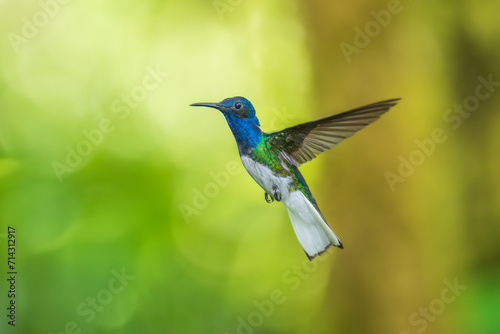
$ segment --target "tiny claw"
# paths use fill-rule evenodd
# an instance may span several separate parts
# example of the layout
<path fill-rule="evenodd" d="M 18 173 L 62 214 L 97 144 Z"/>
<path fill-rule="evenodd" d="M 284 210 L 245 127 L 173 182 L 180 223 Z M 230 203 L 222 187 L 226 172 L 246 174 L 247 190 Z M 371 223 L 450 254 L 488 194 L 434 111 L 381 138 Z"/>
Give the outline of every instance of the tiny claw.
<path fill-rule="evenodd" d="M 273 187 L 274 193 L 274 197 L 277 201 L 281 201 L 281 193 L 277 185 L 274 185 Z"/>
<path fill-rule="evenodd" d="M 267 203 L 270 203 L 274 201 L 274 198 L 271 196 L 266 192 L 265 193 L 265 199 Z"/>

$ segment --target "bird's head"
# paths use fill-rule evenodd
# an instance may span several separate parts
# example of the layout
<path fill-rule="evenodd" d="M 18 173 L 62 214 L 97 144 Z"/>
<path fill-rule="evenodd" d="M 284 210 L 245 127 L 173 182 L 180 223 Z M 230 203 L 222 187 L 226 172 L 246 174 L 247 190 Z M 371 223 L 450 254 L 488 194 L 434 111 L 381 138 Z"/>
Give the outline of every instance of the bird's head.
<path fill-rule="evenodd" d="M 259 144 L 262 135 L 262 131 L 253 106 L 246 98 L 237 96 L 237 97 L 228 98 L 218 103 L 195 103 L 190 106 L 201 106 L 213 108 L 220 110 L 224 116 L 237 142 L 240 153 L 246 152 Z"/>
<path fill-rule="evenodd" d="M 190 106 L 201 106 L 213 108 L 220 110 L 228 120 L 237 118 L 241 120 L 257 120 L 254 108 L 250 101 L 243 97 L 238 96 L 236 97 L 228 98 L 218 103 L 195 103 Z"/>

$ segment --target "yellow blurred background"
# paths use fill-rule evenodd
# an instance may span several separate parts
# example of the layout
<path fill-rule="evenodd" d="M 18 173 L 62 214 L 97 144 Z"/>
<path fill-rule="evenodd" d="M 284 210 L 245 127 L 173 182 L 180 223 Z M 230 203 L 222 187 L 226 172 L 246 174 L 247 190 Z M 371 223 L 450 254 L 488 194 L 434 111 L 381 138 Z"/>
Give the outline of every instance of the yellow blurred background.
<path fill-rule="evenodd" d="M 498 22 L 499 2 L 466 0 L 438 2 L 410 1 L 253 1 L 237 0 L 137 1 L 1 0 L 0 5 L 0 304 L 0 333 L 386 333 L 499 333 L 500 287 L 500 134 L 500 27 Z M 239 161 L 236 145 L 223 116 L 215 110 L 189 107 L 193 102 L 216 102 L 239 94 L 253 102 L 264 131 L 272 131 L 387 98 L 402 97 L 401 102 L 379 121 L 301 168 L 323 214 L 345 245 L 309 262 L 297 241 L 283 204 L 266 204 L 263 190 L 249 177 Z M 16 229 L 15 326 L 9 325 L 10 285 L 7 263 L 9 227 Z"/>

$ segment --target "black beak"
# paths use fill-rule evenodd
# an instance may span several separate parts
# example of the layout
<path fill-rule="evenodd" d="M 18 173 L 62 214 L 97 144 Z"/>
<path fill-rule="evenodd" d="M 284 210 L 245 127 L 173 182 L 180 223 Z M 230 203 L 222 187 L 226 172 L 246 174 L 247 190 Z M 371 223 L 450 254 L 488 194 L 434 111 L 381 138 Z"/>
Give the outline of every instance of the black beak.
<path fill-rule="evenodd" d="M 218 103 L 194 103 L 189 106 L 198 106 L 214 108 L 220 110 L 221 110 L 221 105 Z"/>

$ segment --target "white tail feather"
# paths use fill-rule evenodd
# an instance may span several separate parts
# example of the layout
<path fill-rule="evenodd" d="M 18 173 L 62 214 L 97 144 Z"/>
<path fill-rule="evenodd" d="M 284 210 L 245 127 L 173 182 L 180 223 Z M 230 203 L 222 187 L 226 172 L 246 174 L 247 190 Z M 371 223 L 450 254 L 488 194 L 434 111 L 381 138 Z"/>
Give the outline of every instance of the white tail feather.
<path fill-rule="evenodd" d="M 331 245 L 338 247 L 343 248 L 341 241 L 333 232 L 324 220 L 321 215 L 317 210 L 301 191 L 292 191 L 283 201 L 288 210 L 294 230 L 300 243 L 310 260 L 325 251 Z"/>

